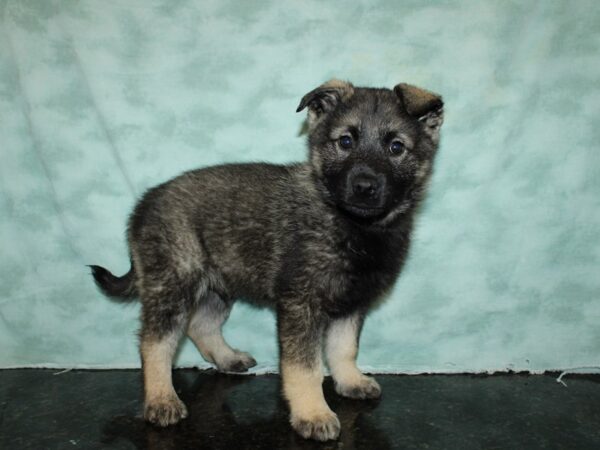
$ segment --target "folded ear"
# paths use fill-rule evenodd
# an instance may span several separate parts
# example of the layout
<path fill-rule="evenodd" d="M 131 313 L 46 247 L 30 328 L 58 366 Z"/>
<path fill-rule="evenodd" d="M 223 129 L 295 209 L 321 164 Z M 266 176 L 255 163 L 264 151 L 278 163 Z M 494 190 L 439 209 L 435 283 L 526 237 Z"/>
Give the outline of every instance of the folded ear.
<path fill-rule="evenodd" d="M 441 96 L 432 92 L 426 90 L 406 83 L 400 83 L 394 87 L 394 91 L 400 100 L 403 107 L 408 114 L 423 123 L 425 132 L 435 140 L 439 139 L 439 130 L 443 122 L 443 108 L 444 104 Z"/>
<path fill-rule="evenodd" d="M 339 103 L 344 101 L 351 97 L 354 93 L 354 88 L 352 84 L 348 82 L 332 79 L 306 94 L 302 99 L 296 111 L 299 112 L 308 107 L 308 123 L 309 127 L 313 126 L 320 117 L 336 108 Z"/>

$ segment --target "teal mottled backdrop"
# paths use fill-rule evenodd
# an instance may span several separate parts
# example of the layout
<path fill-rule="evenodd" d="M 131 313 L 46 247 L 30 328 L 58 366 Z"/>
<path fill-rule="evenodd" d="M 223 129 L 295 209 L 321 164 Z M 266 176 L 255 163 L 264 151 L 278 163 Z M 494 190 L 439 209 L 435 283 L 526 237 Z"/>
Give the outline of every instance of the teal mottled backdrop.
<path fill-rule="evenodd" d="M 294 111 L 302 95 L 330 77 L 352 80 L 355 84 L 390 87 L 403 80 L 444 94 L 447 117 L 431 193 L 418 224 L 409 264 L 388 301 L 367 319 L 359 361 L 362 367 L 377 371 L 413 372 L 563 369 L 600 364 L 600 13 L 597 1 L 314 1 L 225 1 L 221 0 L 143 1 L 0 1 L 0 366 L 109 367 L 139 366 L 136 339 L 138 305 L 124 306 L 109 302 L 96 291 L 85 264 L 97 263 L 122 273 L 129 268 L 124 233 L 128 213 L 143 190 L 188 169 L 223 162 L 262 160 L 281 163 L 304 158 L 304 138 L 298 135 L 303 117 Z M 277 355 L 273 314 L 238 304 L 224 331 L 233 345 L 255 354 L 261 371 L 276 367 Z M 187 342 L 178 359 L 178 365 L 204 365 L 200 357 Z"/>

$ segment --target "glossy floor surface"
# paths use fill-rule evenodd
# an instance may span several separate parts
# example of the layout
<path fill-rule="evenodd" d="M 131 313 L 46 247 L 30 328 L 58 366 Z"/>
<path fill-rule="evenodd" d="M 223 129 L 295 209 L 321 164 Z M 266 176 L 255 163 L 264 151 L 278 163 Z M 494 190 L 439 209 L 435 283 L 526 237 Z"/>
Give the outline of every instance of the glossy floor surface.
<path fill-rule="evenodd" d="M 279 394 L 279 376 L 242 376 L 226 375 L 211 371 L 180 370 L 174 371 L 174 383 L 181 398 L 188 406 L 190 417 L 175 427 L 160 430 L 144 423 L 140 417 L 141 403 L 141 377 L 139 371 L 72 371 L 59 374 L 50 370 L 1 370 L 0 375 L 0 449 L 196 449 L 265 449 L 314 448 L 383 450 L 409 448 L 448 449 L 529 449 L 545 448 L 588 449 L 600 448 L 600 376 L 565 377 L 567 387 L 556 382 L 555 376 L 502 375 L 485 377 L 464 375 L 444 376 L 376 376 L 384 392 L 379 401 L 356 401 L 339 398 L 333 391 L 331 379 L 327 378 L 324 385 L 326 398 L 343 423 L 340 441 L 322 444 L 306 441 L 294 434 L 288 424 L 286 407 Z"/>

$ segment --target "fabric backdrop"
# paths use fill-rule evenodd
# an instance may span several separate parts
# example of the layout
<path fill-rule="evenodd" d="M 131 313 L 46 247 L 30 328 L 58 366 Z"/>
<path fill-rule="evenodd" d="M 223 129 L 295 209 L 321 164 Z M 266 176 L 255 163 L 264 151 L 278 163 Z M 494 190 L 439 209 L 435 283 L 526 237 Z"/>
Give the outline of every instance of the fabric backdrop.
<path fill-rule="evenodd" d="M 90 1 L 0 1 L 0 366 L 107 367 L 139 367 L 136 336 L 139 305 L 119 305 L 106 300 L 94 287 L 85 264 L 100 264 L 121 275 L 129 268 L 124 233 L 128 213 L 144 190 L 190 168 L 235 161 L 291 162 L 305 158 L 305 138 L 299 134 L 303 116 L 294 112 L 301 96 L 331 77 L 347 79 L 358 85 L 391 87 L 403 80 L 442 93 L 446 102 L 446 120 L 430 196 L 418 222 L 409 263 L 391 296 L 366 322 L 359 360 L 362 367 L 374 371 L 435 372 L 562 369 L 600 364 L 600 335 L 600 9 L 597 1 L 332 1 L 116 0 Z M 261 371 L 277 368 L 275 325 L 272 313 L 238 304 L 224 330 L 232 345 L 255 355 Z M 205 365 L 189 341 L 179 354 L 178 365 Z"/>

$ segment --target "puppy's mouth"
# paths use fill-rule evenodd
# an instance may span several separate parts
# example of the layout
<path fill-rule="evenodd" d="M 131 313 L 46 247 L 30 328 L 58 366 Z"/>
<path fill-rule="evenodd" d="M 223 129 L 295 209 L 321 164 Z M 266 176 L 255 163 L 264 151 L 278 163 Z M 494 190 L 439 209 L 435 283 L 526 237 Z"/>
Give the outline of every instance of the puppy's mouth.
<path fill-rule="evenodd" d="M 375 218 L 381 216 L 385 212 L 385 208 L 381 207 L 373 207 L 362 205 L 358 205 L 350 203 L 342 203 L 340 206 L 344 211 L 354 216 L 361 218 Z"/>

